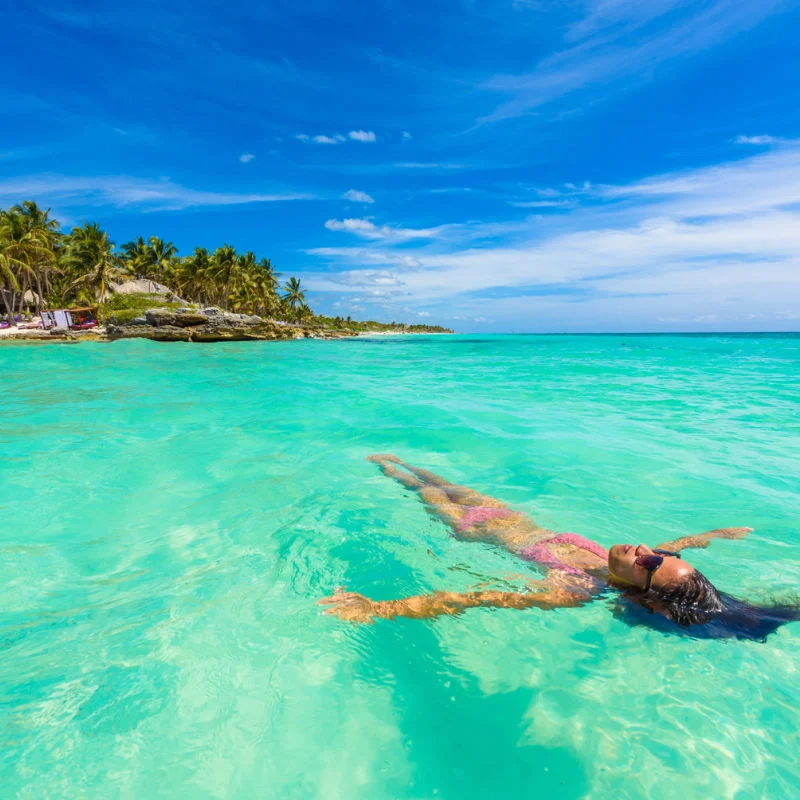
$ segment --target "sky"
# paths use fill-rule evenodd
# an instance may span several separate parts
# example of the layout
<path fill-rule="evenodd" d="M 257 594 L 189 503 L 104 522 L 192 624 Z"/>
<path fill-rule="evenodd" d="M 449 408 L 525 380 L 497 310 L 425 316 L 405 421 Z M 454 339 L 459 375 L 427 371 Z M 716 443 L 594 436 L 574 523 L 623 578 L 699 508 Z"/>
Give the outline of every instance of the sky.
<path fill-rule="evenodd" d="M 114 4 L 62 0 L 29 4 L 0 0 L 0 65 L 4 76 L 0 120 L 0 208 L 30 198 L 51 209 L 66 226 L 97 220 L 118 245 L 140 235 L 172 240 L 182 254 L 227 243 L 269 258 L 281 273 L 300 277 L 314 311 L 353 318 L 436 323 L 465 332 L 800 331 L 800 0 L 421 0 L 216 2 L 205 0 L 119 0 Z"/>

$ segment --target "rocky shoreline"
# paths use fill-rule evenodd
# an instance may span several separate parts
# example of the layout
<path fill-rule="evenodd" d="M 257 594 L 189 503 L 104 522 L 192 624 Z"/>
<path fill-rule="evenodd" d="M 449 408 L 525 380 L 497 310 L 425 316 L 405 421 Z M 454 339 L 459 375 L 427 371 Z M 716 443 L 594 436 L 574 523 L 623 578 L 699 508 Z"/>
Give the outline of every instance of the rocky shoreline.
<path fill-rule="evenodd" d="M 86 331 L 43 331 L 39 330 L 21 331 L 2 338 L 7 341 L 113 341 L 123 339 L 141 338 L 164 342 L 279 341 L 310 338 L 319 339 L 348 338 L 357 335 L 351 330 L 332 330 L 319 327 L 298 325 L 249 315 L 226 312 L 214 307 L 199 310 L 154 308 L 128 322 L 114 322 L 113 317 L 105 327 Z"/>
<path fill-rule="evenodd" d="M 145 338 L 160 341 L 211 342 L 264 340 L 269 341 L 308 338 L 342 338 L 354 335 L 351 331 L 331 331 L 326 329 L 285 323 L 257 316 L 225 312 L 214 306 L 202 310 L 154 308 L 125 324 L 116 324 L 112 321 L 107 325 L 106 334 L 109 340 L 136 338 Z"/>

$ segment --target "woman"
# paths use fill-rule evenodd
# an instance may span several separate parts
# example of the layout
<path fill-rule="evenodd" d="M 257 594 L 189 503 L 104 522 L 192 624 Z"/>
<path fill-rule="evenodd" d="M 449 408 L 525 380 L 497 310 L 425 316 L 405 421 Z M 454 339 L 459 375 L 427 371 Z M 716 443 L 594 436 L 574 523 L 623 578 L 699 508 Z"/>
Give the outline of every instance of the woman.
<path fill-rule="evenodd" d="M 618 610 L 628 622 L 641 622 L 639 611 L 660 614 L 658 626 L 706 637 L 734 637 L 762 640 L 785 622 L 800 619 L 800 609 L 783 604 L 769 608 L 754 606 L 719 592 L 706 577 L 683 560 L 680 553 L 687 548 L 706 548 L 715 538 L 740 539 L 753 529 L 741 527 L 720 529 L 663 543 L 652 549 L 645 545 L 615 544 L 609 551 L 576 533 L 558 533 L 542 528 L 524 514 L 512 510 L 494 498 L 451 483 L 429 471 L 410 466 L 391 454 L 369 456 L 385 475 L 418 492 L 430 511 L 445 522 L 459 539 L 492 543 L 547 569 L 545 580 L 533 581 L 529 592 L 479 591 L 465 593 L 445 592 L 387 601 L 374 601 L 356 593 L 340 591 L 320 602 L 328 606 L 325 612 L 353 622 L 371 622 L 378 618 L 412 617 L 423 618 L 457 614 L 469 608 L 479 607 L 551 609 L 584 605 L 610 589 L 617 590 L 627 603 Z"/>

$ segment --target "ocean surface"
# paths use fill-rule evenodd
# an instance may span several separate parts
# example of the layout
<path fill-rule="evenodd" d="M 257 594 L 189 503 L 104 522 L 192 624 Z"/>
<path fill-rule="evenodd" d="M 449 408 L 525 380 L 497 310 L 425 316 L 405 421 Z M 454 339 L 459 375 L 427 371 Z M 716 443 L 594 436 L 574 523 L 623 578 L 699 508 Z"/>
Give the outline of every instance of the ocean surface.
<path fill-rule="evenodd" d="M 723 526 L 751 526 L 756 530 L 744 541 L 720 541 L 686 556 L 723 590 L 753 600 L 798 592 L 800 576 L 800 335 L 645 336 L 453 336 L 202 345 L 130 341 L 106 344 L 0 346 L 0 795 L 4 798 L 321 798 L 327 800 L 519 798 L 786 798 L 800 796 L 800 623 L 784 626 L 765 643 L 694 639 L 624 622 L 611 595 L 587 607 L 549 612 L 477 609 L 457 617 L 355 626 L 321 614 L 317 601 L 340 586 L 380 599 L 480 585 L 516 590 L 536 574 L 529 565 L 487 545 L 458 541 L 409 493 L 364 459 L 372 452 L 388 452 L 507 502 L 551 529 L 581 532 L 604 545 L 659 541 Z"/>

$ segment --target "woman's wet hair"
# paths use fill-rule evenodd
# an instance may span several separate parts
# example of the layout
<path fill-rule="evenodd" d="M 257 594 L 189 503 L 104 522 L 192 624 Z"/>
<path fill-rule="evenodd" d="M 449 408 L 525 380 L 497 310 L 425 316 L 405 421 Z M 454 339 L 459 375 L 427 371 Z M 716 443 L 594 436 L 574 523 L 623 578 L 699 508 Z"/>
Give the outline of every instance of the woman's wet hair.
<path fill-rule="evenodd" d="M 624 601 L 618 606 L 614 614 L 629 624 L 643 624 L 663 630 L 699 638 L 734 638 L 761 641 L 787 622 L 800 620 L 800 606 L 796 603 L 778 603 L 768 606 L 753 605 L 718 591 L 702 573 L 695 571 L 679 581 L 662 586 L 652 587 L 646 592 L 630 590 L 624 593 Z"/>
<path fill-rule="evenodd" d="M 643 604 L 651 607 L 678 624 L 686 626 L 704 624 L 715 614 L 722 612 L 725 607 L 720 594 L 707 578 L 698 571 L 695 571 L 679 581 L 662 586 L 652 586 L 643 596 Z"/>

